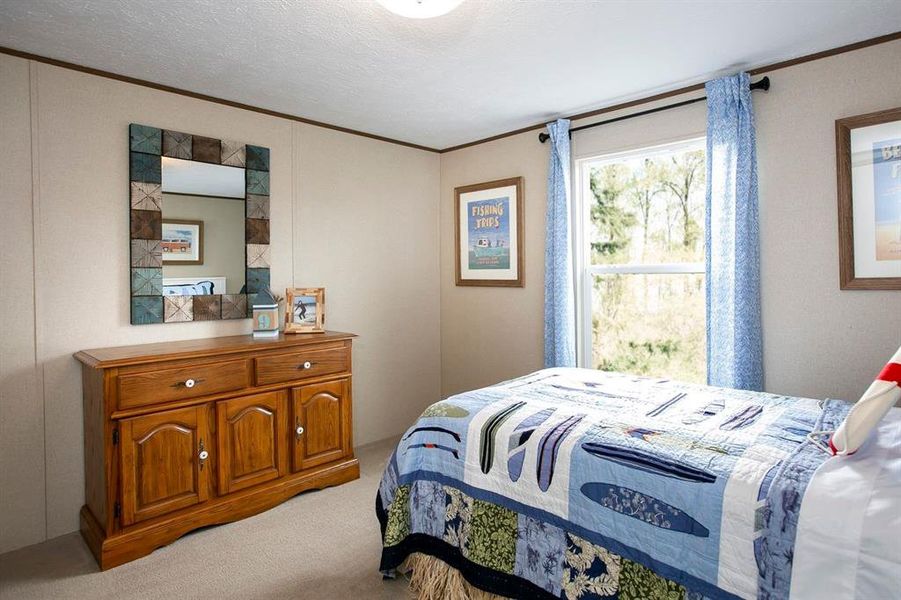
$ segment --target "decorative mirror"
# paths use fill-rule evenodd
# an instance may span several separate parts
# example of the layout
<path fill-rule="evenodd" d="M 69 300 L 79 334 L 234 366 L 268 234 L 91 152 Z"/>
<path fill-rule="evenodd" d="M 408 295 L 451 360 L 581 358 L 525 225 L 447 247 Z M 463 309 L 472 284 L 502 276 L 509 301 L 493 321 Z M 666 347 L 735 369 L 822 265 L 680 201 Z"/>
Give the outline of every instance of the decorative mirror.
<path fill-rule="evenodd" d="M 270 286 L 269 207 L 269 148 L 260 147 L 135 124 L 130 124 L 130 244 L 131 324 L 144 324 L 249 318 L 253 295 Z"/>

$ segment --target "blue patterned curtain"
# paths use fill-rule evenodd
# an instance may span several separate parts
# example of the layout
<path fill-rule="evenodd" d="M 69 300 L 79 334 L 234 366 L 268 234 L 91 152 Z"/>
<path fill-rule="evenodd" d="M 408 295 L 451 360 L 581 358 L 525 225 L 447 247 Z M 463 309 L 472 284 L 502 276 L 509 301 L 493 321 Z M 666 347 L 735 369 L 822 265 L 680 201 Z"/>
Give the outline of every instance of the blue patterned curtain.
<path fill-rule="evenodd" d="M 763 380 L 759 278 L 758 201 L 756 143 L 749 75 L 745 72 L 707 82 L 706 89 L 708 99 L 706 221 L 706 283 L 708 383 L 712 385 L 749 390 L 762 390 Z"/>
<path fill-rule="evenodd" d="M 570 185 L 570 141 L 569 134 L 570 120 L 559 119 L 547 127 L 550 136 L 551 150 L 548 172 L 545 273 L 545 336 L 544 361 L 545 367 L 575 366 L 575 317 L 573 284 L 572 248 L 570 223 L 571 211 L 569 195 Z"/>

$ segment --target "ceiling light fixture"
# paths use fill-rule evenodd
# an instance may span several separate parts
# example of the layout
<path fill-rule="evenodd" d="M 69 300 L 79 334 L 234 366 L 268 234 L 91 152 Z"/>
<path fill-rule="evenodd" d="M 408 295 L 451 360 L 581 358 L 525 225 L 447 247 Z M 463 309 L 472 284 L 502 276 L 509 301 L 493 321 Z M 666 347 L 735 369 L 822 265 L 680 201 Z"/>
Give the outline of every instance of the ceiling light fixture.
<path fill-rule="evenodd" d="M 381 5 L 388 10 L 398 15 L 409 18 L 422 19 L 437 17 L 448 13 L 458 6 L 463 0 L 375 0 Z"/>

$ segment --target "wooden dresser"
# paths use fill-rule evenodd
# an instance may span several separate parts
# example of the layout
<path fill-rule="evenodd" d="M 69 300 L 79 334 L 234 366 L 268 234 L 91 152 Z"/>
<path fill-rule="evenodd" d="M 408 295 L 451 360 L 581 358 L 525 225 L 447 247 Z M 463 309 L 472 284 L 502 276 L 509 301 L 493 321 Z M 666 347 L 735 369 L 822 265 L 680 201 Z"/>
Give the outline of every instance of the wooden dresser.
<path fill-rule="evenodd" d="M 340 484 L 360 477 L 352 442 L 351 346 L 353 334 L 329 332 L 322 334 L 283 335 L 277 338 L 255 339 L 249 335 L 79 351 L 75 356 L 83 365 L 86 504 L 80 514 L 81 532 L 103 570 L 141 557 L 198 527 L 237 520 L 263 511 L 302 491 Z"/>

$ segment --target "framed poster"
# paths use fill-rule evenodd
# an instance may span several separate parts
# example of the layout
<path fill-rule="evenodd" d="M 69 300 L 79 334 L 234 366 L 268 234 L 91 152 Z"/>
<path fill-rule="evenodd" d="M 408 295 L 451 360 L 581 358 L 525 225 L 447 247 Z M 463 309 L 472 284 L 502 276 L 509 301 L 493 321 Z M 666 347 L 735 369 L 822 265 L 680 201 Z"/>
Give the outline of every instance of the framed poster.
<path fill-rule="evenodd" d="M 324 333 L 324 320 L 325 316 L 324 297 L 325 292 L 324 288 L 288 288 L 286 292 L 287 304 L 285 318 L 285 333 Z"/>
<path fill-rule="evenodd" d="M 875 290 L 901 290 L 901 107 L 838 120 L 836 127 L 839 241 L 840 255 L 840 289 Z"/>
<path fill-rule="evenodd" d="M 524 287 L 523 220 L 523 177 L 515 177 L 501 180 L 455 188 L 456 239 L 456 286 L 493 286 Z"/>
<path fill-rule="evenodd" d="M 162 220 L 162 239 L 161 244 L 163 264 L 196 265 L 203 265 L 203 221 L 167 219 Z"/>

